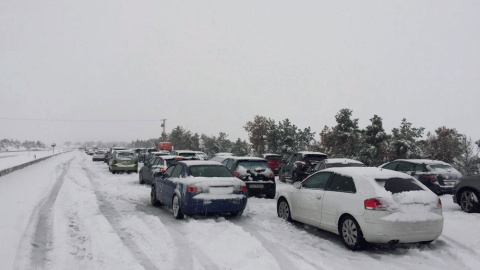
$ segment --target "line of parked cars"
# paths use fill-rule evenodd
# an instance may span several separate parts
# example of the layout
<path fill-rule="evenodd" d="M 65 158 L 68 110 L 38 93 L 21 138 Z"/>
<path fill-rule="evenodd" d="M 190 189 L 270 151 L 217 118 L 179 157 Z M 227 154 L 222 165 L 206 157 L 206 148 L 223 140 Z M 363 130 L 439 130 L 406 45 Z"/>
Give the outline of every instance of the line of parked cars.
<path fill-rule="evenodd" d="M 346 247 L 353 250 L 361 249 L 369 243 L 389 244 L 393 246 L 399 243 L 419 243 L 428 244 L 440 236 L 443 229 L 442 203 L 438 196 L 444 194 L 453 194 L 453 200 L 467 213 L 480 211 L 478 197 L 480 193 L 480 176 L 463 176 L 447 163 L 439 161 L 412 159 L 396 160 L 377 167 L 367 167 L 357 160 L 338 158 L 329 158 L 326 154 L 318 152 L 296 152 L 283 161 L 281 156 L 274 154 L 266 154 L 261 157 L 240 157 L 227 153 L 219 153 L 206 160 L 200 160 L 193 156 L 193 151 L 178 151 L 165 154 L 151 155 L 139 172 L 139 182 L 149 184 L 151 204 L 155 206 L 164 205 L 173 209 L 173 218 L 180 219 L 187 215 L 211 213 L 227 213 L 233 216 L 240 216 L 245 208 L 249 196 L 260 196 L 268 198 L 276 198 L 277 216 L 288 221 L 294 220 L 338 234 Z M 293 183 L 292 187 L 277 192 L 275 178 L 277 172 L 279 181 Z M 113 150 L 110 156 L 116 156 L 128 150 Z"/>

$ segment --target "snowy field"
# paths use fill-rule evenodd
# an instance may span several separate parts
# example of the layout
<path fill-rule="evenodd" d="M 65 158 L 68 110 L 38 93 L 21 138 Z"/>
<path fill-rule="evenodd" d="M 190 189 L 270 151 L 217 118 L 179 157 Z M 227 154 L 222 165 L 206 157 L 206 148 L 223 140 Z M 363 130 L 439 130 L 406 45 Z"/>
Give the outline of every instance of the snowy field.
<path fill-rule="evenodd" d="M 337 236 L 302 224 L 290 223 L 277 218 L 275 200 L 250 198 L 243 216 L 238 218 L 210 216 L 206 217 L 188 217 L 184 220 L 175 220 L 170 209 L 152 207 L 149 202 L 150 187 L 138 184 L 138 174 L 110 174 L 104 162 L 92 162 L 91 157 L 80 151 L 75 151 L 57 156 L 0 178 L 0 259 L 3 269 L 286 269 L 436 269 L 477 269 L 480 262 L 480 214 L 464 214 L 449 195 L 442 196 L 445 224 L 443 235 L 430 245 L 402 245 L 394 249 L 387 247 L 373 247 L 366 250 L 354 252 L 345 248 Z M 279 190 L 292 186 L 278 182 Z"/>
<path fill-rule="evenodd" d="M 53 155 L 53 151 L 49 150 L 44 151 L 21 151 L 15 152 L 17 151 L 0 152 L 0 170 L 6 169 L 32 161 L 36 159 L 44 157 Z M 56 148 L 55 152 L 56 154 L 64 150 L 57 150 Z"/>

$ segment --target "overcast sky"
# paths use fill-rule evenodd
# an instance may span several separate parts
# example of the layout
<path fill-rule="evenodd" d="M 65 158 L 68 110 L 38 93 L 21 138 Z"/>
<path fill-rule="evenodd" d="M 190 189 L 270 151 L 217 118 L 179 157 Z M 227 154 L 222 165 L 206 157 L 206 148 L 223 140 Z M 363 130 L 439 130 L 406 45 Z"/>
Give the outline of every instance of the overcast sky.
<path fill-rule="evenodd" d="M 454 128 L 476 140 L 480 138 L 479 108 L 480 94 L 480 1 L 469 0 L 351 1 L 291 1 L 275 0 L 229 1 L 95 0 L 70 1 L 0 0 L 0 139 L 40 140 L 48 144 L 55 142 L 99 140 L 108 141 L 126 141 L 159 137 L 161 133 L 160 119 L 167 118 L 167 132 L 179 125 L 191 131 L 212 136 L 225 131 L 231 140 L 248 138 L 243 126 L 257 114 L 279 121 L 288 118 L 300 128 L 311 127 L 318 134 L 324 126 L 334 126 L 336 114 L 343 108 L 351 109 L 361 128 L 367 126 L 375 113 L 380 116 L 388 133 L 405 118 L 416 127 L 423 127 L 432 132 L 440 126 Z"/>

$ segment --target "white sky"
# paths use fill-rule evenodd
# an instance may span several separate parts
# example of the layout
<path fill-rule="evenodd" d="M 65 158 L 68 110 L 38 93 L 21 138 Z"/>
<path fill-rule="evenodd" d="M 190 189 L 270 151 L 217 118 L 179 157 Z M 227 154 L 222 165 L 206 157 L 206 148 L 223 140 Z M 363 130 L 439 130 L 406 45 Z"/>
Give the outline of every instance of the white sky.
<path fill-rule="evenodd" d="M 452 1 L 442 0 L 420 1 L 285 1 L 281 0 L 245 1 L 148 1 L 107 0 L 66 1 L 0 0 L 0 138 L 40 140 L 48 144 L 52 142 L 97 140 L 112 141 L 155 138 L 161 134 L 160 119 L 167 118 L 167 132 L 179 125 L 199 134 L 216 135 L 221 131 L 227 133 L 231 140 L 248 138 L 243 126 L 257 114 L 279 121 L 288 118 L 300 128 L 311 127 L 318 134 L 325 125 L 335 126 L 335 116 L 342 107 L 352 109 L 354 118 L 360 118 L 360 127 L 364 128 L 375 113 L 384 119 L 384 128 L 389 132 L 405 118 L 416 127 L 423 127 L 432 132 L 440 126 L 447 126 L 480 140 L 480 126 L 478 122 L 478 104 L 480 93 L 480 1 Z M 70 120 L 158 120 L 154 121 L 121 122 L 117 121 L 84 122 Z M 14 120 L 10 118 L 53 120 L 66 120 L 61 122 Z"/>

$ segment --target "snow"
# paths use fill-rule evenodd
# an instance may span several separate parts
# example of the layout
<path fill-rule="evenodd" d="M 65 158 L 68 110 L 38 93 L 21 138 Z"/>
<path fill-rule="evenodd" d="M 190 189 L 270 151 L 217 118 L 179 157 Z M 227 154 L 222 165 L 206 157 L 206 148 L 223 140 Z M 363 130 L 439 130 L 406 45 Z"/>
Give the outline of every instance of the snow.
<path fill-rule="evenodd" d="M 46 151 L 18 151 L 16 152 L 12 151 L 4 152 L 0 152 L 0 170 L 3 170 L 9 168 L 29 162 L 41 158 L 53 155 L 53 150 L 48 150 Z M 63 152 L 63 150 L 55 150 L 55 153 Z"/>
<path fill-rule="evenodd" d="M 0 260 L 4 269 L 199 269 L 352 269 L 353 265 L 360 269 L 477 269 L 480 262 L 480 214 L 469 214 L 462 212 L 459 206 L 453 203 L 451 194 L 441 196 L 444 218 L 444 229 L 442 235 L 430 245 L 401 245 L 395 249 L 385 247 L 369 248 L 363 251 L 353 252 L 344 247 L 338 236 L 300 223 L 290 223 L 276 217 L 276 200 L 250 197 L 243 215 L 236 218 L 228 216 L 195 216 L 180 220 L 174 219 L 171 210 L 165 207 L 155 208 L 149 204 L 150 186 L 138 185 L 138 174 L 110 174 L 105 164 L 91 161 L 91 157 L 77 151 L 62 154 L 10 174 L 0 177 L 0 244 Z M 276 181 L 278 190 L 289 189 L 293 186 Z"/>

